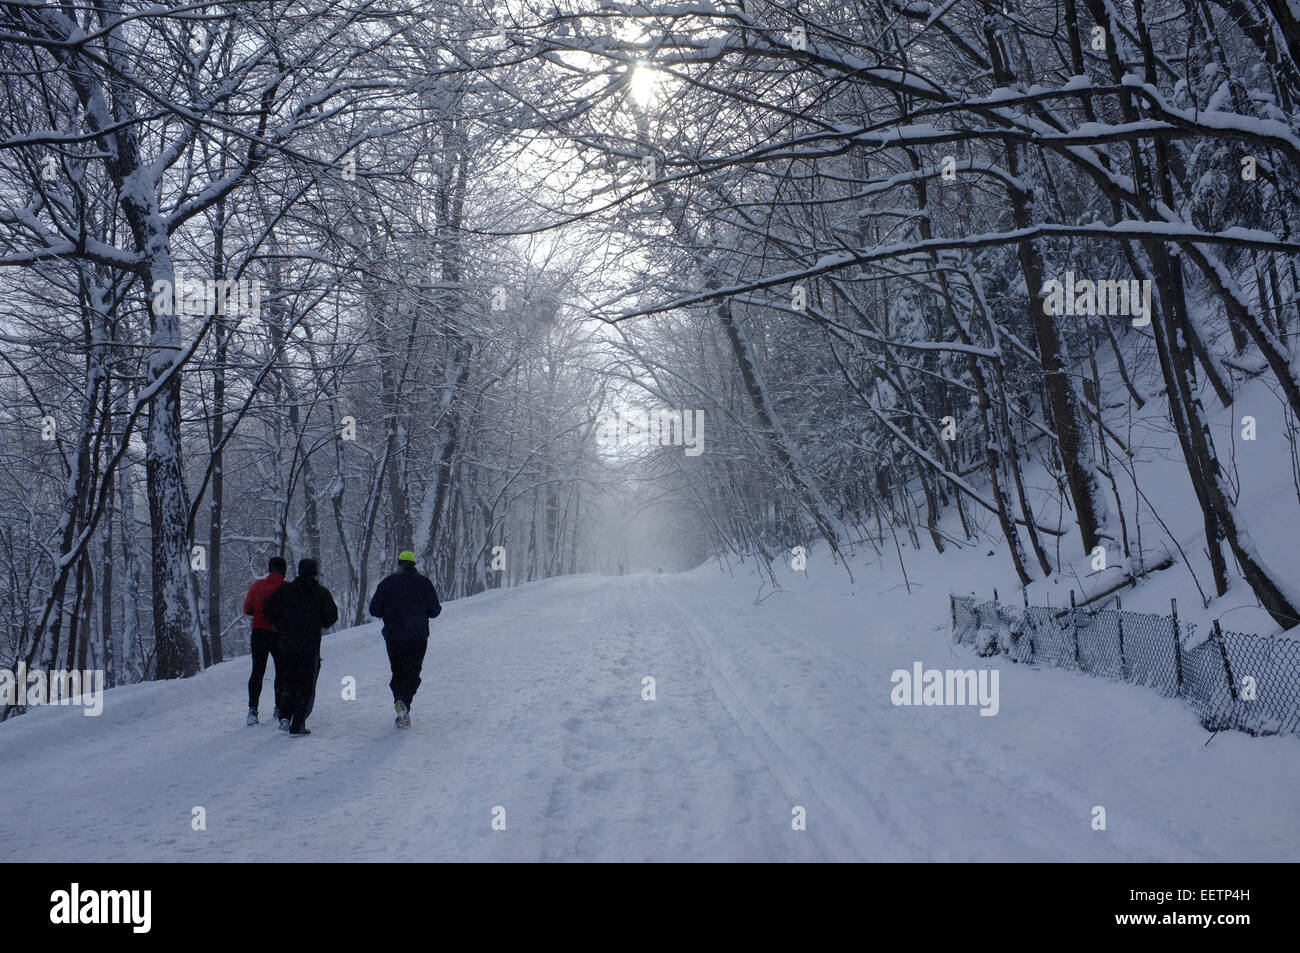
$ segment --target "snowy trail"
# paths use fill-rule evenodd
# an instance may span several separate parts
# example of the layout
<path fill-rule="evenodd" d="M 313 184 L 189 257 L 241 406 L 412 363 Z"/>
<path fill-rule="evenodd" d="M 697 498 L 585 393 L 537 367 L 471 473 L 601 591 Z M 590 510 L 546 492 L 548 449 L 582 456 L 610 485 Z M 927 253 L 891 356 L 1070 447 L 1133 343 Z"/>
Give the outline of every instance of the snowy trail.
<path fill-rule="evenodd" d="M 0 726 L 0 837 L 11 857 L 38 860 L 618 860 L 1290 859 L 1300 852 L 1300 830 L 1292 800 L 1300 774 L 1300 744 L 1289 738 L 1208 737 L 1181 704 L 1130 686 L 972 657 L 949 647 L 942 625 L 946 606 L 889 593 L 871 600 L 832 591 L 786 591 L 756 607 L 752 582 L 703 570 L 683 575 L 564 578 L 450 603 L 435 625 L 410 733 L 392 728 L 387 663 L 376 624 L 327 636 L 311 737 L 291 740 L 268 725 L 242 725 L 247 658 L 226 663 L 186 682 L 131 686 L 108 693 L 102 717 L 87 718 L 77 709 L 40 709 Z M 888 674 L 915 661 L 941 667 L 1000 667 L 1002 713 L 987 719 L 971 709 L 893 707 Z M 1092 805 L 1107 807 L 1109 830 L 1089 829 Z M 357 679 L 358 701 L 340 700 L 344 676 Z M 807 809 L 808 830 L 791 830 L 791 808 Z M 644 675 L 656 678 L 657 700 L 641 700 Z M 206 808 L 207 830 L 191 830 L 193 807 Z M 506 808 L 506 831 L 490 828 L 496 806 Z M 907 618 L 906 628 L 878 622 Z"/>

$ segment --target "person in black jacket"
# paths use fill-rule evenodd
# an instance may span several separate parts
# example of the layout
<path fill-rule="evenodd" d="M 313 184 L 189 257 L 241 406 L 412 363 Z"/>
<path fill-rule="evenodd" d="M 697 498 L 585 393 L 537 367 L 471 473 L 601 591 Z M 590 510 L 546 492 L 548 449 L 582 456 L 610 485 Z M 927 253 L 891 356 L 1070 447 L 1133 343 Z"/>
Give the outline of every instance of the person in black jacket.
<path fill-rule="evenodd" d="M 390 686 L 393 694 L 397 728 L 410 728 L 409 709 L 421 681 L 421 672 L 429 635 L 428 620 L 437 617 L 441 611 L 435 588 L 429 579 L 417 571 L 414 553 L 405 550 L 399 556 L 399 569 L 379 583 L 369 605 L 369 615 L 383 620 L 383 633 L 392 671 Z"/>
<path fill-rule="evenodd" d="M 304 723 L 314 707 L 315 689 L 321 661 L 320 649 L 323 630 L 333 625 L 338 619 L 338 610 L 330 592 L 317 580 L 318 568 L 317 560 L 306 558 L 299 561 L 297 579 L 283 585 L 268 597 L 263 605 L 263 614 L 275 626 L 281 654 L 285 661 L 286 679 L 284 698 L 282 702 L 280 727 L 294 737 L 310 734 Z"/>

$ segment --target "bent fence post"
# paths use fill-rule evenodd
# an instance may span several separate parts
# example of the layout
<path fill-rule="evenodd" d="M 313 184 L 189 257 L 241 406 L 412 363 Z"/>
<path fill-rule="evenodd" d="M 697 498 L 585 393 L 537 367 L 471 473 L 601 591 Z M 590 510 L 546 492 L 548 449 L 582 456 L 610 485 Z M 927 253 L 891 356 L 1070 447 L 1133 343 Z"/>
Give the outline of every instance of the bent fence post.
<path fill-rule="evenodd" d="M 1218 647 L 1231 696 L 1234 702 L 1238 701 L 1238 696 L 1232 671 L 1226 649 L 1224 638 L 1221 630 L 1219 621 L 1216 619 L 1213 624 L 1215 635 L 1215 640 Z"/>

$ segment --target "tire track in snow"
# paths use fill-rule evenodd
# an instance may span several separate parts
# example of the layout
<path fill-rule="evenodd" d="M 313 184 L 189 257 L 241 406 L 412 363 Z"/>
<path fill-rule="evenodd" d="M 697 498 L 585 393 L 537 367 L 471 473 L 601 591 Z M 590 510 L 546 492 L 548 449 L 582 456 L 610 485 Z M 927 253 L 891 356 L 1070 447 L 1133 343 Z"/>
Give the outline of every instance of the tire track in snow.
<path fill-rule="evenodd" d="M 583 662 L 572 687 L 576 697 L 563 702 L 563 762 L 568 770 L 553 779 L 545 811 L 548 827 L 543 839 L 544 859 L 746 859 L 780 859 L 800 856 L 788 841 L 781 843 L 779 821 L 756 816 L 754 804 L 763 786 L 753 783 L 761 760 L 737 751 L 735 725 L 701 676 L 691 652 L 684 652 L 679 629 L 664 617 L 663 608 L 646 577 L 611 577 L 589 611 L 595 622 L 577 627 L 588 632 L 600 626 L 600 637 L 584 641 Z M 662 693 L 653 703 L 641 699 L 641 677 L 653 673 Z M 767 800 L 777 801 L 775 785 Z"/>
<path fill-rule="evenodd" d="M 844 807 L 838 792 L 826 792 L 826 778 L 813 771 L 776 739 L 774 733 L 720 668 L 697 611 L 685 610 L 669 596 L 662 584 L 652 578 L 651 585 L 660 596 L 661 603 L 681 622 L 683 632 L 688 633 L 702 664 L 701 668 L 712 690 L 740 732 L 763 756 L 767 769 L 778 782 L 788 798 L 787 813 L 797 804 L 806 808 L 809 820 L 806 834 L 816 843 L 823 858 L 848 861 L 868 859 L 874 854 L 877 860 L 883 852 L 882 835 L 878 827 Z M 839 836 L 823 835 L 818 813 L 838 821 Z"/>

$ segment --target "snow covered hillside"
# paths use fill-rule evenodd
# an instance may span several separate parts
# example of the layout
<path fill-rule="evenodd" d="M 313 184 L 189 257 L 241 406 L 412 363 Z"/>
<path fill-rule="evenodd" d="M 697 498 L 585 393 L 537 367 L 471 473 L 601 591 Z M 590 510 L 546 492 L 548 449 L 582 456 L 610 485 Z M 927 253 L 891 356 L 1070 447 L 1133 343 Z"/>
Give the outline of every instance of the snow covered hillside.
<path fill-rule="evenodd" d="M 186 860 L 1283 860 L 1300 853 L 1294 798 L 1300 776 L 1300 745 L 1291 737 L 1208 736 L 1185 705 L 1132 686 L 975 656 L 948 643 L 946 574 L 975 566 L 985 553 L 968 550 L 942 557 L 909 554 L 910 597 L 890 567 L 855 565 L 856 584 L 828 561 L 810 558 L 808 576 L 785 571 L 781 591 L 755 602 L 759 584 L 743 566 L 732 575 L 712 565 L 688 574 L 568 577 L 454 601 L 436 623 L 410 733 L 393 729 L 384 647 L 374 624 L 327 636 L 312 736 L 293 740 L 269 725 L 243 726 L 247 657 L 218 665 L 189 680 L 126 686 L 107 692 L 102 717 L 85 717 L 77 708 L 37 708 L 0 726 L 0 837 L 12 858 L 61 861 Z M 927 667 L 1000 670 L 998 715 L 984 718 L 975 707 L 897 707 L 890 702 L 890 673 L 919 661 Z M 344 677 L 357 679 L 357 701 L 341 700 Z M 1106 808 L 1107 830 L 1092 830 L 1091 811 Z M 205 809 L 206 830 L 191 829 L 196 806 Z M 643 677 L 654 677 L 655 700 L 643 700 Z M 806 830 L 794 830 L 795 807 L 806 810 Z M 491 825 L 497 807 L 505 809 L 505 831 Z"/>

